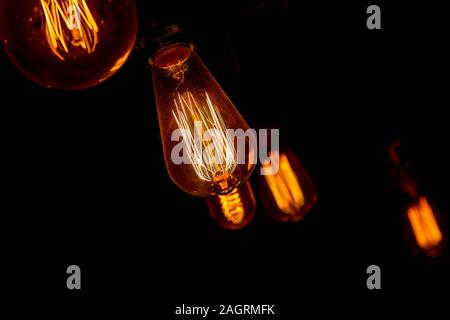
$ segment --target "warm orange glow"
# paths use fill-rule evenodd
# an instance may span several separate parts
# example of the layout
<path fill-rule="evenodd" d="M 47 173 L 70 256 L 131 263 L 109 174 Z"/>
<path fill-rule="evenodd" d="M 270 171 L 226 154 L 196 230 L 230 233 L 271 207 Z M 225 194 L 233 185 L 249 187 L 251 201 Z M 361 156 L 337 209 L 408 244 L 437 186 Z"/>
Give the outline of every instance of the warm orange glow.
<path fill-rule="evenodd" d="M 256 164 L 256 160 L 248 155 L 256 155 L 257 147 L 255 130 L 250 130 L 249 126 L 200 58 L 188 43 L 179 43 L 171 44 L 170 36 L 167 41 L 163 36 L 159 44 L 161 48 L 154 53 L 148 62 L 151 66 L 161 136 L 166 166 L 173 181 L 184 191 L 197 196 L 212 196 L 229 194 L 237 186 L 248 179 Z M 163 44 L 168 41 L 167 45 Z"/>
<path fill-rule="evenodd" d="M 408 218 L 412 227 L 413 232 L 415 236 L 418 246 L 425 251 L 435 249 L 441 242 L 443 238 L 438 224 L 436 220 L 435 215 L 432 208 L 425 197 L 420 197 L 418 203 L 413 205 L 408 208 L 407 212 Z"/>
<path fill-rule="evenodd" d="M 176 81 L 182 82 L 186 79 L 184 77 L 188 69 L 186 62 L 191 54 L 191 48 L 184 47 L 175 45 L 171 47 L 166 48 L 163 50 L 158 51 L 155 55 L 154 61 L 150 60 L 150 63 L 153 63 L 160 68 L 165 69 L 172 78 L 178 80 Z"/>
<path fill-rule="evenodd" d="M 111 73 L 112 72 L 118 71 L 127 60 L 131 51 L 127 51 L 122 57 L 118 58 L 118 59 L 115 63 L 110 69 Z"/>
<path fill-rule="evenodd" d="M 244 218 L 245 214 L 244 206 L 241 197 L 239 193 L 238 188 L 235 188 L 230 194 L 226 195 L 218 195 L 220 201 L 223 214 L 227 220 L 234 224 L 240 224 Z"/>
<path fill-rule="evenodd" d="M 305 203 L 305 197 L 298 179 L 295 174 L 286 155 L 281 153 L 279 156 L 279 171 L 273 175 L 265 175 L 264 177 L 279 209 L 286 214 L 291 215 L 298 213 Z"/>
<path fill-rule="evenodd" d="M 248 225 L 254 217 L 256 209 L 256 200 L 251 186 L 249 181 L 246 182 L 236 187 L 228 194 L 209 197 L 206 199 L 210 215 L 217 225 L 225 229 L 232 230 L 238 230 Z"/>
<path fill-rule="evenodd" d="M 189 150 L 188 155 L 195 173 L 201 179 L 215 184 L 220 192 L 227 193 L 231 191 L 233 186 L 230 186 L 231 177 L 237 165 L 237 156 L 234 147 L 232 137 L 228 132 L 218 107 L 211 102 L 208 92 L 204 91 L 203 96 L 199 95 L 195 96 L 192 92 L 188 91 L 183 93 L 177 92 L 174 101 L 174 105 L 172 113 L 177 124 L 182 133 L 183 138 Z M 200 144 L 196 143 L 197 130 L 200 137 Z M 209 132 L 210 134 L 206 139 L 203 132 Z"/>
<path fill-rule="evenodd" d="M 55 0 L 40 0 L 44 12 L 46 23 L 46 37 L 52 51 L 60 60 L 65 60 L 64 55 L 70 52 L 70 45 L 74 47 L 80 47 L 90 54 L 95 51 L 98 41 L 98 36 L 99 28 L 85 0 L 67 0 L 63 1 Z"/>

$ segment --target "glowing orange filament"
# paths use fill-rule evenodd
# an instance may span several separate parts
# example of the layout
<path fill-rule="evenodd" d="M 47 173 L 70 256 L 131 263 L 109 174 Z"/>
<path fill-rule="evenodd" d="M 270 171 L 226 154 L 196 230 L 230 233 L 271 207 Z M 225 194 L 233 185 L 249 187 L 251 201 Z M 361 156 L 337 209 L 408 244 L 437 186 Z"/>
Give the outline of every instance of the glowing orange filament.
<path fill-rule="evenodd" d="M 407 212 L 408 218 L 411 224 L 413 232 L 415 236 L 418 246 L 424 250 L 431 250 L 437 247 L 441 243 L 442 239 L 442 234 L 440 230 L 434 214 L 433 210 L 425 197 L 420 197 L 418 203 L 413 205 L 408 208 Z"/>
<path fill-rule="evenodd" d="M 40 0 L 44 12 L 46 23 L 46 37 L 52 51 L 60 60 L 65 60 L 63 55 L 69 53 L 71 44 L 74 47 L 80 47 L 90 54 L 95 51 L 98 41 L 98 34 L 99 28 L 89 8 L 84 0 L 67 0 L 63 1 L 57 0 Z"/>
<path fill-rule="evenodd" d="M 221 205 L 222 211 L 226 219 L 234 224 L 240 224 L 244 218 L 245 214 L 244 206 L 240 195 L 236 187 L 230 194 L 226 195 L 218 195 Z"/>
<path fill-rule="evenodd" d="M 280 154 L 279 159 L 279 171 L 272 175 L 265 175 L 264 177 L 269 187 L 277 205 L 281 211 L 289 215 L 295 215 L 302 208 L 305 203 L 305 198 L 300 184 L 285 154 Z M 271 164 L 267 164 L 263 166 L 271 166 Z"/>
<path fill-rule="evenodd" d="M 228 131 L 218 108 L 211 101 L 207 92 L 204 92 L 204 98 L 188 91 L 182 94 L 178 92 L 174 102 L 174 107 L 172 113 L 178 126 L 182 133 L 183 139 L 189 150 L 187 154 L 195 172 L 200 179 L 214 183 L 219 190 L 229 192 L 232 188 L 229 184 L 231 176 L 237 165 L 237 155 L 235 151 L 232 138 Z M 200 130 L 201 140 L 199 144 L 196 143 L 196 135 Z M 209 132 L 210 136 L 206 139 L 203 132 Z"/>

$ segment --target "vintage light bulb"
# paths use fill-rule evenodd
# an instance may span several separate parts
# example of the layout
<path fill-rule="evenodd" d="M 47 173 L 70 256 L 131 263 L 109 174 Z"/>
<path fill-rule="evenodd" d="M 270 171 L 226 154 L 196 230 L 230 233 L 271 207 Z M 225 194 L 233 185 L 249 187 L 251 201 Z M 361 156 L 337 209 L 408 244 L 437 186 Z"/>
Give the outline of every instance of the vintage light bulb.
<path fill-rule="evenodd" d="M 221 227 L 225 229 L 234 230 L 240 229 L 249 224 L 254 217 L 256 209 L 256 201 L 250 182 L 246 180 L 246 182 L 233 189 L 231 193 L 224 195 L 213 196 L 206 199 L 210 214 L 213 220 Z"/>
<path fill-rule="evenodd" d="M 400 159 L 399 152 L 401 145 L 399 140 L 395 140 L 392 144 L 388 146 L 387 151 L 391 164 L 390 173 L 395 179 L 396 188 L 400 191 L 402 201 L 405 205 L 402 213 L 402 217 L 404 224 L 404 232 L 406 240 L 413 254 L 416 255 L 420 253 L 432 257 L 440 254 L 444 246 L 444 236 L 445 228 L 443 220 L 438 211 L 432 204 L 429 197 L 425 196 L 419 189 L 418 183 L 416 179 L 411 173 L 411 163 L 405 163 Z"/>
<path fill-rule="evenodd" d="M 21 72 L 34 81 L 47 87 L 63 89 L 80 89 L 93 86 L 105 80 L 118 71 L 126 61 L 134 45 L 137 32 L 137 13 L 134 0 L 22 0 L 18 1 L 0 0 L 0 40 L 8 56 Z"/>
<path fill-rule="evenodd" d="M 406 210 L 406 215 L 411 232 L 408 232 L 407 236 L 411 237 L 411 233 L 413 235 L 416 247 L 426 255 L 431 256 L 435 256 L 439 254 L 443 246 L 443 235 L 437 219 L 437 213 L 425 196 L 421 196 L 410 203 Z"/>
<path fill-rule="evenodd" d="M 161 136 L 166 166 L 173 181 L 183 190 L 191 194 L 199 196 L 206 196 L 229 193 L 237 186 L 248 178 L 256 164 L 256 136 L 230 100 L 200 58 L 189 44 L 181 42 L 159 41 L 159 47 L 149 60 L 151 67 Z M 243 133 L 238 139 L 235 134 Z"/>
<path fill-rule="evenodd" d="M 311 209 L 317 201 L 317 195 L 315 186 L 312 180 L 296 156 L 291 151 L 284 147 L 282 151 L 272 150 L 270 153 L 270 159 L 278 159 L 278 161 L 263 161 L 262 168 L 266 170 L 266 174 L 258 176 L 260 191 L 260 195 L 266 212 L 273 218 L 284 223 L 290 221 L 295 222 L 300 221 Z"/>

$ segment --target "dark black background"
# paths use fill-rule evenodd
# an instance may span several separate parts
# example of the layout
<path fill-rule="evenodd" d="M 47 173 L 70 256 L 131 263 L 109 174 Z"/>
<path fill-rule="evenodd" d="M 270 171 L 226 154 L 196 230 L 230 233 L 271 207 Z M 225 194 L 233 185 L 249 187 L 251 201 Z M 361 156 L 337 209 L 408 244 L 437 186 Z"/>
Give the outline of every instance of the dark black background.
<path fill-rule="evenodd" d="M 173 1 L 138 1 L 141 36 L 149 35 L 152 21 L 179 24 L 198 46 L 198 52 L 249 123 L 256 128 L 279 123 L 282 137 L 296 153 L 315 181 L 320 195 L 318 204 L 301 223 L 288 225 L 271 221 L 259 205 L 255 220 L 244 230 L 231 232 L 219 229 L 209 217 L 205 200 L 186 195 L 172 183 L 164 167 L 151 79 L 142 56 L 135 52 L 119 73 L 100 86 L 83 91 L 69 92 L 46 89 L 23 78 L 0 49 L 1 130 L 2 134 L 1 276 L 1 294 L 17 297 L 148 297 L 174 302 L 207 300 L 220 302 L 264 299 L 269 303 L 280 299 L 362 297 L 449 297 L 448 252 L 433 260 L 411 256 L 403 237 L 399 199 L 392 182 L 383 150 L 393 138 L 400 137 L 407 157 L 413 164 L 423 190 L 432 197 L 447 221 L 449 214 L 448 97 L 449 52 L 447 19 L 440 3 L 402 1 L 376 2 L 382 8 L 382 30 L 367 31 L 365 10 L 373 2 L 268 0 L 203 2 Z M 66 267 L 75 263 L 82 268 L 82 290 L 78 292 L 66 290 Z M 375 292 L 366 290 L 366 266 L 378 264 L 382 271 L 382 290 Z"/>

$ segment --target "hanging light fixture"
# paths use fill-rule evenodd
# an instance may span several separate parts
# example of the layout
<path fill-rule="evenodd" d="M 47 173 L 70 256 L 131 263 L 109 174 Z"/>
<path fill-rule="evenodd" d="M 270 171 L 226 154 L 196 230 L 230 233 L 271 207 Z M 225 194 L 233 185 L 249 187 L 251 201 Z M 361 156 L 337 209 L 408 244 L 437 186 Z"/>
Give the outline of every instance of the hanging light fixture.
<path fill-rule="evenodd" d="M 397 189 L 400 191 L 404 199 L 404 205 L 402 211 L 402 219 L 404 222 L 404 230 L 406 239 L 411 249 L 415 254 L 420 252 L 427 256 L 436 256 L 441 253 L 444 245 L 444 227 L 439 212 L 433 204 L 429 196 L 420 192 L 418 186 L 416 179 L 411 175 L 408 168 L 409 166 L 404 164 L 400 159 L 398 152 L 400 145 L 400 141 L 396 140 L 387 148 L 387 151 L 392 165 L 391 174 L 395 180 Z"/>
<path fill-rule="evenodd" d="M 255 167 L 256 145 L 249 142 L 256 140 L 256 135 L 250 130 L 249 126 L 195 51 L 193 45 L 180 38 L 182 34 L 179 28 L 172 26 L 164 30 L 164 34 L 152 42 L 152 52 L 148 62 L 151 68 L 162 143 L 166 166 L 170 176 L 176 185 L 186 192 L 198 196 L 227 195 L 248 178 Z M 240 146 L 230 130 L 249 133 L 248 139 Z"/>

